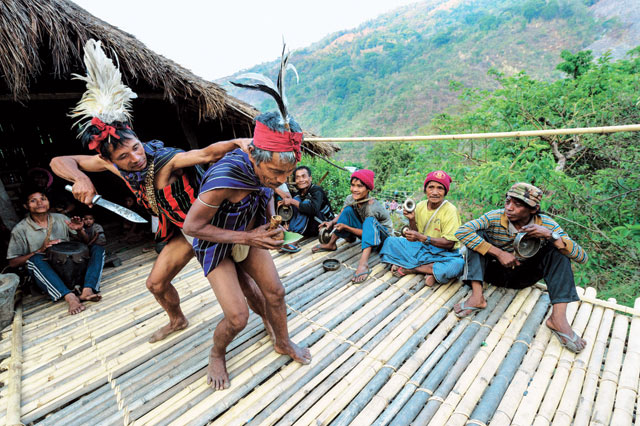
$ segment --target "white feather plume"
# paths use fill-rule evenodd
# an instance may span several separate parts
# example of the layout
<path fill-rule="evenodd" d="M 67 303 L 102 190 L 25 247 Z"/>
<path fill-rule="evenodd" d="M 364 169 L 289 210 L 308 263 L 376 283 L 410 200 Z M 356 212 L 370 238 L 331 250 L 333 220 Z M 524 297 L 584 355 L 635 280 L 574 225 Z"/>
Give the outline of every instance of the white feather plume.
<path fill-rule="evenodd" d="M 84 120 L 96 117 L 108 124 L 116 121 L 131 122 L 131 100 L 138 96 L 121 81 L 121 74 L 118 68 L 111 59 L 107 57 L 102 49 L 100 41 L 90 39 L 85 43 L 84 54 L 84 61 L 87 71 L 87 75 L 83 76 L 73 73 L 74 79 L 85 80 L 87 89 L 76 106 L 71 112 L 70 116 L 77 119 L 76 124 Z M 82 128 L 82 132 L 86 127 L 87 123 Z"/>

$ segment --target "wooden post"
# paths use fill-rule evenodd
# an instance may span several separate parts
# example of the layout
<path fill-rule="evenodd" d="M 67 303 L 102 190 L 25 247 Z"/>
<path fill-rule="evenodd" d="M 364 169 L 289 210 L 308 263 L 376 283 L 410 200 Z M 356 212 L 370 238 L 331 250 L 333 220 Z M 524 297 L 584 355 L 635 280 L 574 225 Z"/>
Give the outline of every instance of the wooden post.
<path fill-rule="evenodd" d="M 9 196 L 4 185 L 0 179 L 0 217 L 5 226 L 6 226 L 11 230 L 19 220 Z"/>
<path fill-rule="evenodd" d="M 21 420 L 21 387 L 22 365 L 22 314 L 23 310 L 21 292 L 19 291 L 17 295 L 18 301 L 12 327 L 12 344 L 11 361 L 9 365 L 9 374 L 7 398 L 6 426 L 22 425 Z"/>

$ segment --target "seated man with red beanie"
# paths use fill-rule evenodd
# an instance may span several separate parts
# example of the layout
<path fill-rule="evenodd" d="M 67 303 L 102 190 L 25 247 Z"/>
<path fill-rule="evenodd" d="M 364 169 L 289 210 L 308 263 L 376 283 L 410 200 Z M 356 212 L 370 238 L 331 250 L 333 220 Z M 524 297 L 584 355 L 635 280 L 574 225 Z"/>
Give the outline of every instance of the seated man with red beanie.
<path fill-rule="evenodd" d="M 401 276 L 411 273 L 424 273 L 426 286 L 432 286 L 437 283 L 443 284 L 461 275 L 464 267 L 464 260 L 458 249 L 460 244 L 454 233 L 460 228 L 460 220 L 457 208 L 445 198 L 449 191 L 451 180 L 450 176 L 444 171 L 438 170 L 428 174 L 425 180 L 423 189 L 428 199 L 419 202 L 413 212 L 403 211 L 404 216 L 409 220 L 409 228 L 403 232 L 403 237 L 395 237 L 389 238 L 385 241 L 381 251 L 382 261 L 393 265 L 392 272 L 397 276 Z"/>
<path fill-rule="evenodd" d="M 361 239 L 362 254 L 357 268 L 352 279 L 354 283 L 364 282 L 368 277 L 370 272 L 368 261 L 373 248 L 380 247 L 392 233 L 392 222 L 388 212 L 380 202 L 369 197 L 369 192 L 374 189 L 374 171 L 362 169 L 351 174 L 351 195 L 347 196 L 341 213 L 331 221 L 324 222 L 318 226 L 334 230 L 328 243 L 319 245 L 313 248 L 312 252 L 325 251 L 333 251 L 337 249 L 336 240 L 341 237 L 350 241 L 357 237 Z"/>

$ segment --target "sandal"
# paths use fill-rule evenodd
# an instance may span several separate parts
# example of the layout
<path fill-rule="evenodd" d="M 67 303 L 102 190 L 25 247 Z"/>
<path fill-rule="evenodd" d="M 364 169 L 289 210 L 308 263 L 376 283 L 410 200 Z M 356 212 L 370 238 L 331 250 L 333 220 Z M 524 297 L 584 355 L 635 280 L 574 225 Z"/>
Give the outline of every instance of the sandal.
<path fill-rule="evenodd" d="M 392 275 L 398 278 L 400 278 L 406 275 L 407 274 L 404 269 L 401 266 L 393 265 L 391 269 Z"/>
<path fill-rule="evenodd" d="M 464 318 L 469 316 L 475 312 L 476 311 L 482 310 L 486 308 L 484 308 L 465 306 L 466 301 L 459 305 L 460 310 L 454 314 L 459 318 Z M 468 312 L 466 313 L 463 312 Z"/>
<path fill-rule="evenodd" d="M 280 247 L 280 251 L 282 252 L 289 253 L 296 253 L 300 251 L 302 249 L 301 248 L 293 244 L 285 244 Z"/>
<path fill-rule="evenodd" d="M 354 273 L 354 275 L 351 280 L 351 282 L 358 284 L 363 283 L 367 280 L 371 271 L 369 269 L 366 271 L 358 274 Z M 365 278 L 361 280 L 357 281 L 355 280 L 358 278 L 363 276 L 365 276 Z"/>
<path fill-rule="evenodd" d="M 557 337 L 563 347 L 564 347 L 570 351 L 577 354 L 581 352 L 585 348 L 583 347 L 580 348 L 577 344 L 580 338 L 572 329 L 573 336 L 570 336 L 564 333 L 558 331 L 548 326 L 546 327 Z"/>

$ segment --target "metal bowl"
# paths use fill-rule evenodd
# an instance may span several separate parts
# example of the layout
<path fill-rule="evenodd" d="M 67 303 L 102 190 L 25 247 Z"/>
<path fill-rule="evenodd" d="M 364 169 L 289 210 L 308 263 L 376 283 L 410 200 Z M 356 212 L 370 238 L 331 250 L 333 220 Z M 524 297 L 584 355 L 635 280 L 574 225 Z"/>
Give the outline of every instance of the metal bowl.
<path fill-rule="evenodd" d="M 340 261 L 336 259 L 328 259 L 324 261 L 323 261 L 322 265 L 325 271 L 335 271 L 339 269 L 340 267 Z"/>
<path fill-rule="evenodd" d="M 531 258 L 538 252 L 542 245 L 542 240 L 538 238 L 532 238 L 528 237 L 526 233 L 518 233 L 515 238 L 513 244 L 514 249 L 514 253 L 517 258 L 524 259 Z"/>
<path fill-rule="evenodd" d="M 326 228 L 321 228 L 319 231 L 319 242 L 322 244 L 328 244 L 330 241 L 332 232 L 325 227 Z"/>
<path fill-rule="evenodd" d="M 289 206 L 282 205 L 278 207 L 276 211 L 277 215 L 281 216 L 283 222 L 284 221 L 285 222 L 290 220 L 293 216 L 293 209 Z"/>
<path fill-rule="evenodd" d="M 416 207 L 416 205 L 415 201 L 411 198 L 407 198 L 403 204 L 403 208 L 406 212 L 410 213 L 414 211 Z"/>

